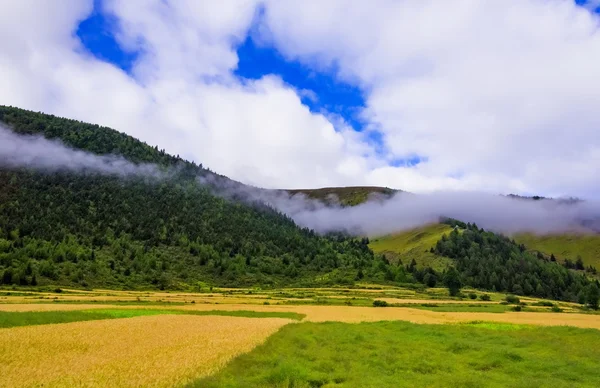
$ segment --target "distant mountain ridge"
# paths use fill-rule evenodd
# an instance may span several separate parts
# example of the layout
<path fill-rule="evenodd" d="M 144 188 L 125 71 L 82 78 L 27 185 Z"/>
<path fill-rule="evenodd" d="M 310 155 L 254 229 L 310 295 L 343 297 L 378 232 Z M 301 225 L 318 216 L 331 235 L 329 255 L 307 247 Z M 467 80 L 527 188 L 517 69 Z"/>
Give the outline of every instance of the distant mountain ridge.
<path fill-rule="evenodd" d="M 293 195 L 298 194 L 304 194 L 309 198 L 322 201 L 329 204 L 338 203 L 343 206 L 355 206 L 371 200 L 385 200 L 402 191 L 386 187 L 374 186 L 348 186 L 346 187 L 329 187 L 314 189 L 299 189 L 283 190 Z"/>

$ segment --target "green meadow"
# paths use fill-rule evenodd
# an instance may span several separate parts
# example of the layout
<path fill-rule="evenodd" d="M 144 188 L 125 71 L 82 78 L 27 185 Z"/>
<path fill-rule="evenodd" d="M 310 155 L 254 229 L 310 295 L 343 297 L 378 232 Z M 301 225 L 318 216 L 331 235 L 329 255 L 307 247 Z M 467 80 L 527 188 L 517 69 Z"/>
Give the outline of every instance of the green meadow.
<path fill-rule="evenodd" d="M 328 323 L 303 323 L 287 325 L 250 353 L 240 356 L 215 375 L 196 381 L 190 387 L 420 387 L 600 387 L 598 363 L 600 356 L 600 330 L 563 327 L 540 327 L 480 322 L 456 325 L 421 325 L 398 321 L 383 322 L 352 324 L 332 322 Z"/>

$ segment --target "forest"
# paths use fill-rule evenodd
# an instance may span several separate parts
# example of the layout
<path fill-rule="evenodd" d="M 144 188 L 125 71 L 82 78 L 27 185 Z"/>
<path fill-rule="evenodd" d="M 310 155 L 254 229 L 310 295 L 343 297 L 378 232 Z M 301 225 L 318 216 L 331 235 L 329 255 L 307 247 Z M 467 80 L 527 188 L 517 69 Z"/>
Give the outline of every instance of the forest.
<path fill-rule="evenodd" d="M 598 287 L 597 281 L 593 282 L 583 273 L 568 269 L 549 258 L 527 252 L 526 247 L 517 243 L 505 236 L 484 230 L 475 224 L 468 223 L 446 218 L 443 222 L 455 228 L 448 236 L 444 235 L 431 250 L 436 254 L 454 259 L 456 269 L 460 275 L 462 284 L 476 288 L 502 292 L 508 292 L 519 295 L 532 296 L 585 303 L 589 291 Z"/>

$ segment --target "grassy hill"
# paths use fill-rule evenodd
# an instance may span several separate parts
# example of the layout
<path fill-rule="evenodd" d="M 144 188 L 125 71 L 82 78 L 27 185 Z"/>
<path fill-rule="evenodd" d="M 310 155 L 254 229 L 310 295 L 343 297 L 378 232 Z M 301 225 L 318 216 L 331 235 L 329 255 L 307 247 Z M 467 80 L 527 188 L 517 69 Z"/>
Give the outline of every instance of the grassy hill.
<path fill-rule="evenodd" d="M 542 252 L 547 256 L 554 254 L 557 259 L 562 262 L 566 259 L 574 261 L 580 256 L 586 266 L 591 265 L 596 268 L 600 269 L 600 234 L 577 234 L 543 235 L 538 235 L 528 233 L 524 234 L 519 234 L 514 237 L 517 242 L 525 245 L 528 249 Z"/>
<path fill-rule="evenodd" d="M 451 263 L 451 259 L 433 254 L 429 251 L 441 238 L 445 234 L 449 234 L 452 230 L 451 226 L 443 224 L 433 224 L 389 235 L 375 239 L 370 242 L 369 247 L 376 253 L 384 254 L 389 259 L 395 262 L 400 258 L 404 265 L 410 264 L 411 260 L 415 259 L 418 267 L 431 267 L 439 271 L 443 270 Z"/>
<path fill-rule="evenodd" d="M 353 186 L 351 187 L 331 187 L 315 189 L 305 189 L 285 190 L 292 194 L 302 193 L 306 195 L 310 198 L 320 200 L 326 203 L 332 202 L 331 196 L 336 196 L 342 206 L 355 206 L 365 202 L 370 198 L 380 196 L 387 199 L 399 191 L 385 187 L 371 186 Z"/>

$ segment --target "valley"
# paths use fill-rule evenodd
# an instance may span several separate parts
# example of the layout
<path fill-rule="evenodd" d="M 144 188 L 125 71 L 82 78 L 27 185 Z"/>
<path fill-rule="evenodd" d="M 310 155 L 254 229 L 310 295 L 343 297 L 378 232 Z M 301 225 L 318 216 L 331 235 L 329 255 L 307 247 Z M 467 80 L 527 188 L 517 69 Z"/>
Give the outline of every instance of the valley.
<path fill-rule="evenodd" d="M 599 262 L 600 240 L 594 235 L 507 235 L 437 213 L 434 221 L 372 237 L 349 230 L 321 232 L 301 226 L 302 217 L 340 214 L 366 204 L 381 207 L 402 191 L 370 186 L 272 191 L 250 187 L 109 128 L 0 105 L 3 138 L 18 143 L 19 154 L 2 155 L 0 169 L 0 345 L 0 385 L 20 387 L 42 386 L 277 387 L 431 386 L 444 380 L 450 386 L 527 386 L 552 381 L 554 386 L 598 386 L 600 382 L 594 366 L 600 344 L 599 284 L 596 269 Z"/>

